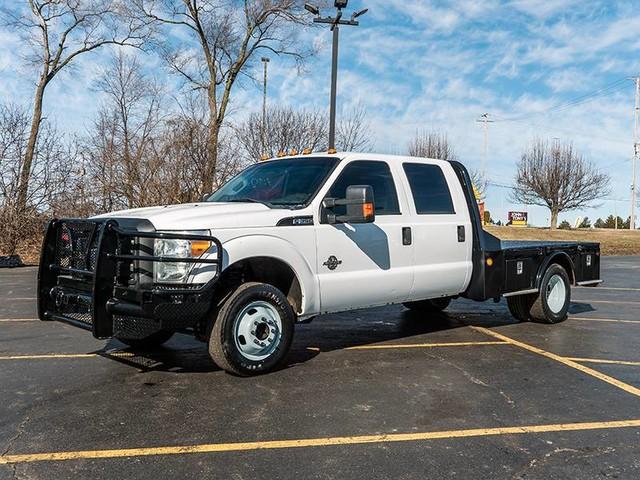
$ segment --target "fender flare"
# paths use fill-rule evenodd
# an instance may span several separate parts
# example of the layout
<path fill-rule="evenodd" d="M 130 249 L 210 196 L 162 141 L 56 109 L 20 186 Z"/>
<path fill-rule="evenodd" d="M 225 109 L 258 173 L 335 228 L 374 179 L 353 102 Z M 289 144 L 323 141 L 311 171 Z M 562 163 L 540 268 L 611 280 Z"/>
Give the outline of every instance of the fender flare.
<path fill-rule="evenodd" d="M 565 268 L 567 264 L 569 267 L 568 273 L 571 284 L 575 284 L 575 266 L 573 261 L 569 255 L 565 252 L 555 252 L 555 253 L 547 257 L 542 263 L 538 269 L 536 276 L 536 281 L 535 285 L 537 289 L 540 289 L 542 279 L 548 267 L 553 263 L 557 263 Z M 560 262 L 556 261 L 561 258 Z"/>
<path fill-rule="evenodd" d="M 231 239 L 223 243 L 222 272 L 231 265 L 240 261 L 258 257 L 268 257 L 284 262 L 291 268 L 299 283 L 302 295 L 301 310 L 301 317 L 318 313 L 320 309 L 319 292 L 319 285 L 317 276 L 305 256 L 297 249 L 295 245 L 279 237 L 263 234 L 247 235 Z"/>

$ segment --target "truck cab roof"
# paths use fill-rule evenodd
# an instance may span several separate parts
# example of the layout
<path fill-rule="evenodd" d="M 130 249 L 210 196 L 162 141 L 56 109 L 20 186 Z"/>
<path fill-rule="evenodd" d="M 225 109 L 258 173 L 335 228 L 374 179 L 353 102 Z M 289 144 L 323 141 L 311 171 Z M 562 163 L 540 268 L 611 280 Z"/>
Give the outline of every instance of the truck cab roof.
<path fill-rule="evenodd" d="M 367 152 L 338 152 L 334 153 L 322 152 L 312 152 L 314 153 L 306 154 L 287 155 L 280 157 L 275 157 L 265 160 L 265 162 L 276 161 L 287 159 L 300 158 L 336 158 L 341 161 L 352 160 L 368 160 L 394 162 L 400 162 L 409 160 L 413 162 L 449 163 L 445 160 L 423 157 L 419 157 L 407 155 L 403 155 L 383 154 Z"/>

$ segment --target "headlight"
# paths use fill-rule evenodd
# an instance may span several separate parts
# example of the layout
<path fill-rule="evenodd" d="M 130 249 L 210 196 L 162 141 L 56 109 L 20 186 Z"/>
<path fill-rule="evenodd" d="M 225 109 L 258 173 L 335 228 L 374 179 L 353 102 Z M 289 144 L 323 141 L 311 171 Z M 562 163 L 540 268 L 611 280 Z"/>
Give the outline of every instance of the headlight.
<path fill-rule="evenodd" d="M 161 239 L 156 239 L 154 243 L 154 256 L 161 257 L 186 258 L 190 257 L 197 258 L 201 256 L 211 247 L 211 243 L 207 241 L 189 240 Z M 154 270 L 155 283 L 185 283 L 194 264 L 192 263 L 178 262 L 174 263 L 170 262 L 156 262 Z M 208 231 L 203 232 L 180 232 L 182 233 L 202 235 L 209 235 Z"/>

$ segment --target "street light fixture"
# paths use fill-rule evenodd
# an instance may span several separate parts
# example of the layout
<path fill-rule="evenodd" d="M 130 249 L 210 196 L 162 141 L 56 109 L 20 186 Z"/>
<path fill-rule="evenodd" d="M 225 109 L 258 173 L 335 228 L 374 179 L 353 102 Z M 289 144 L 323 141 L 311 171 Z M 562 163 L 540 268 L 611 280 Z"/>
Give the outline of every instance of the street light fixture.
<path fill-rule="evenodd" d="M 339 38 L 339 25 L 354 26 L 358 26 L 359 22 L 355 19 L 367 13 L 368 9 L 364 9 L 354 13 L 349 20 L 344 20 L 342 9 L 347 8 L 348 0 L 335 0 L 334 5 L 337 9 L 335 17 L 321 17 L 320 10 L 317 6 L 307 3 L 303 7 L 315 16 L 314 23 L 329 24 L 333 33 L 332 58 L 331 90 L 330 107 L 329 150 L 335 150 L 336 115 L 337 81 Z"/>
<path fill-rule="evenodd" d="M 304 8 L 312 14 L 318 16 L 320 13 L 319 9 L 315 6 L 311 4 L 307 3 L 305 3 Z"/>
<path fill-rule="evenodd" d="M 369 9 L 367 8 L 364 9 L 359 11 L 352 14 L 352 20 L 353 20 L 367 13 Z"/>

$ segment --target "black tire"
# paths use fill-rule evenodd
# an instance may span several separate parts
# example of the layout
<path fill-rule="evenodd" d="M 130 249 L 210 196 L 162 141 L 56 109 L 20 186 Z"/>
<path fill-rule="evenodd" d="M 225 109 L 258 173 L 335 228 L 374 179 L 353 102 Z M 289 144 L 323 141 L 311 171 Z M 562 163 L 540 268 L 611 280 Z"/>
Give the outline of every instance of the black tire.
<path fill-rule="evenodd" d="M 168 341 L 173 336 L 175 332 L 168 330 L 161 330 L 143 338 L 137 338 L 115 337 L 119 341 L 135 349 L 144 350 L 152 349 L 158 347 Z"/>
<path fill-rule="evenodd" d="M 512 316 L 519 321 L 530 321 L 530 310 L 538 295 L 536 294 L 525 294 L 515 296 L 507 297 L 507 305 Z"/>
<path fill-rule="evenodd" d="M 424 312 L 441 312 L 447 308 L 451 302 L 452 298 L 450 297 L 442 297 L 440 298 L 402 303 L 407 309 Z"/>
<path fill-rule="evenodd" d="M 284 360 L 290 348 L 294 333 L 295 321 L 295 314 L 285 295 L 278 289 L 268 284 L 251 282 L 241 285 L 224 301 L 216 316 L 209 341 L 209 353 L 214 362 L 221 368 L 228 372 L 241 376 L 250 376 L 266 373 L 278 367 Z M 256 313 L 245 309 L 259 303 L 268 304 L 264 307 L 257 308 L 271 308 L 270 312 L 279 316 L 281 328 L 277 328 L 273 323 L 267 324 L 270 319 L 264 317 L 256 318 L 257 325 L 251 333 L 252 338 L 246 339 L 244 335 L 240 335 L 236 338 L 242 319 L 249 318 Z M 251 342 L 262 341 L 267 344 L 272 333 L 279 341 L 265 347 L 264 358 L 249 358 L 261 356 L 241 351 L 241 342 L 245 341 L 244 345 L 252 346 Z M 260 328 L 266 329 L 266 334 L 263 338 L 255 333 Z"/>
<path fill-rule="evenodd" d="M 561 266 L 557 264 L 552 264 L 547 268 L 541 282 L 540 288 L 540 292 L 537 296 L 529 311 L 530 319 L 535 322 L 553 324 L 566 320 L 571 301 L 570 281 L 566 270 Z M 556 307 L 552 308 L 553 300 L 551 297 L 554 285 L 554 282 L 562 282 L 564 286 L 557 285 L 560 288 L 559 293 L 556 297 Z"/>

